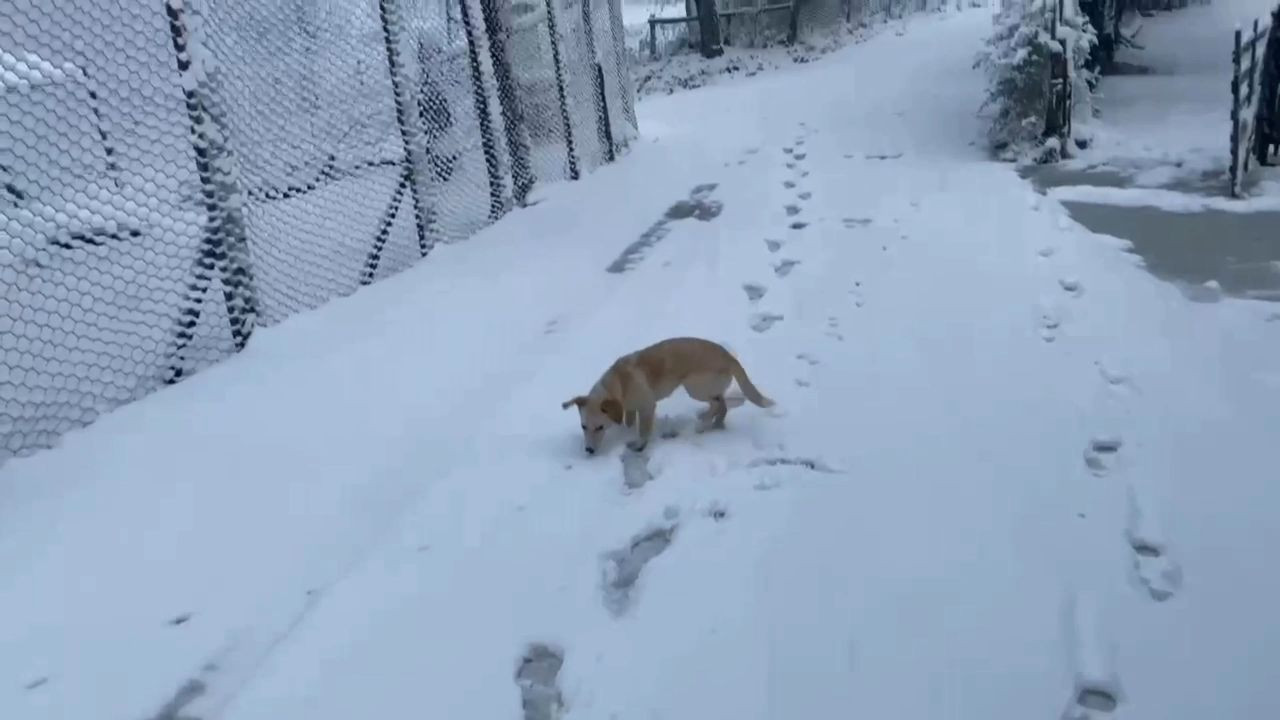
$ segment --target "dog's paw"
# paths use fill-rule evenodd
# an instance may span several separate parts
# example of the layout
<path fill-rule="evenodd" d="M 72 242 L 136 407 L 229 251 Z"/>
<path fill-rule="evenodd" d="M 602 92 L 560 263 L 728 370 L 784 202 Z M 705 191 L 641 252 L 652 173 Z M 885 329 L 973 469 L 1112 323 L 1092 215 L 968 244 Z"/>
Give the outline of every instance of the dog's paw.
<path fill-rule="evenodd" d="M 633 452 L 640 453 L 644 451 L 647 445 L 646 442 L 638 440 L 633 440 L 626 443 L 626 447 Z"/>

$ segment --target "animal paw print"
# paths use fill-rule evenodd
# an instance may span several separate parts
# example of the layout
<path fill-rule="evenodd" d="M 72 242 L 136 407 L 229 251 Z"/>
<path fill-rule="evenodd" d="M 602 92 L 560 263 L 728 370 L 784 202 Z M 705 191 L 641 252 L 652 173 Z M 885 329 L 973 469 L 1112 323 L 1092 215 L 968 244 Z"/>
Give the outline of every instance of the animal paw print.
<path fill-rule="evenodd" d="M 832 316 L 828 316 L 826 325 L 827 329 L 825 335 L 837 341 L 843 341 L 844 337 L 840 330 L 839 318 Z"/>

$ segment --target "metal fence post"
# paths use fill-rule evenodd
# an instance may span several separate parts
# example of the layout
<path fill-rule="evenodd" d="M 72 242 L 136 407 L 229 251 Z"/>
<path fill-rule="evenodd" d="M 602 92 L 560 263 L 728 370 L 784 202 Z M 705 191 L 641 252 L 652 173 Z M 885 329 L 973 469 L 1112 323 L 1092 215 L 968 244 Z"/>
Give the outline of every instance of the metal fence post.
<path fill-rule="evenodd" d="M 558 100 L 566 142 L 566 148 L 569 176 L 571 180 L 577 180 L 581 177 L 572 123 L 568 103 L 563 61 L 560 49 L 560 37 L 554 0 L 545 0 L 549 33 L 556 80 Z"/>
<path fill-rule="evenodd" d="M 634 106 L 634 93 L 626 48 L 625 30 L 621 13 L 621 0 L 605 0 L 610 14 L 610 27 L 613 44 L 613 52 L 618 73 L 622 103 L 623 118 L 633 127 L 637 127 L 638 123 Z"/>
<path fill-rule="evenodd" d="M 212 108 L 207 94 L 215 79 L 207 67 L 197 64 L 184 1 L 165 0 L 165 9 L 190 125 L 190 135 L 206 218 L 203 234 L 176 324 L 173 360 L 164 380 L 166 384 L 176 383 L 186 375 L 184 352 L 193 339 L 202 311 L 203 299 L 217 274 L 223 287 L 223 296 L 233 341 L 237 351 L 243 350 L 254 330 L 257 319 L 257 306 L 246 231 L 241 211 L 243 196 L 227 142 L 223 118 Z"/>
<path fill-rule="evenodd" d="M 615 159 L 612 141 L 612 131 L 608 113 L 603 71 L 597 51 L 595 37 L 591 0 L 582 0 L 582 14 L 584 34 L 588 60 L 595 66 L 592 74 L 597 123 L 597 133 L 607 161 L 611 162 Z"/>
<path fill-rule="evenodd" d="M 474 107 L 481 135 L 481 144 L 487 170 L 490 203 L 488 217 L 490 221 L 498 219 L 505 211 L 504 195 L 497 141 L 495 135 L 485 87 L 476 28 L 471 15 L 470 0 L 458 0 L 461 19 L 467 39 L 468 53 L 472 86 Z"/>
<path fill-rule="evenodd" d="M 1232 64 L 1233 68 L 1231 84 L 1232 107 L 1231 105 L 1230 156 L 1229 178 L 1230 182 L 1230 196 L 1239 197 L 1241 180 L 1237 158 L 1240 144 L 1240 130 L 1239 125 L 1241 105 L 1240 90 L 1240 80 L 1242 53 L 1242 31 L 1238 27 L 1234 33 L 1234 42 L 1232 54 Z"/>
<path fill-rule="evenodd" d="M 480 0 L 483 21 L 489 41 L 489 52 L 501 110 L 508 155 L 511 160 L 513 195 L 516 204 L 523 205 L 536 180 L 532 167 L 527 129 L 521 99 L 513 77 L 510 50 L 511 20 L 511 0 Z"/>
<path fill-rule="evenodd" d="M 426 206 L 420 184 L 422 167 L 418 161 L 419 157 L 415 151 L 416 129 L 410 121 L 409 109 L 410 103 L 403 79 L 403 65 L 400 58 L 399 45 L 401 22 L 393 0 L 379 0 L 379 13 L 393 94 L 395 114 L 403 149 L 403 160 L 409 170 L 416 233 L 421 255 L 426 256 L 434 242 L 427 233 Z"/>

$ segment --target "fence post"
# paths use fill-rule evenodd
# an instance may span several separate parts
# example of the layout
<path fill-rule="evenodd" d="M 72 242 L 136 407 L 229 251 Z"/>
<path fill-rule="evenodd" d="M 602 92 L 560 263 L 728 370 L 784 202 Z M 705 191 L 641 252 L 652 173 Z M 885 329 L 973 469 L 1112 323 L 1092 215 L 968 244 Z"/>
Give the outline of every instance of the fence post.
<path fill-rule="evenodd" d="M 627 52 L 625 34 L 620 0 L 605 0 L 610 14 L 610 27 L 613 46 L 613 55 L 617 71 L 624 119 L 634 128 L 638 128 L 638 121 L 635 113 L 634 102 L 634 93 Z"/>
<path fill-rule="evenodd" d="M 395 0 L 379 0 L 379 14 L 393 95 L 396 120 L 402 144 L 404 162 L 410 169 L 412 198 L 416 233 L 421 256 L 426 256 L 433 244 L 427 232 L 425 204 L 420 184 L 421 168 L 415 148 L 416 131 L 410 121 L 409 110 L 409 101 L 403 81 L 403 67 L 399 51 L 399 32 L 401 24 L 397 8 L 392 5 Z"/>
<path fill-rule="evenodd" d="M 554 0 L 545 0 L 548 28 L 554 65 L 558 99 L 566 142 L 566 148 L 569 178 L 577 181 L 580 177 L 580 172 L 572 123 L 568 103 L 564 67 L 560 47 L 560 37 Z"/>
<path fill-rule="evenodd" d="M 788 44 L 793 45 L 797 42 L 798 36 L 798 6 L 796 0 L 791 0 L 789 13 L 788 36 Z"/>
<path fill-rule="evenodd" d="M 1240 80 L 1242 53 L 1242 30 L 1238 27 L 1234 33 L 1234 42 L 1232 56 L 1233 71 L 1231 81 L 1231 97 L 1232 95 L 1230 142 L 1230 161 L 1229 174 L 1230 186 L 1229 190 L 1232 197 L 1240 197 L 1240 168 L 1237 160 L 1240 142 Z"/>
<path fill-rule="evenodd" d="M 591 0 L 582 0 L 582 15 L 588 62 L 595 66 L 592 75 L 594 102 L 596 111 L 598 139 L 605 152 L 605 158 L 609 163 L 615 159 L 612 143 L 612 133 L 608 113 L 603 71 L 597 52 Z"/>
<path fill-rule="evenodd" d="M 724 52 L 721 39 L 718 12 L 716 5 L 716 0 L 697 0 L 697 13 L 699 29 L 700 49 L 703 58 L 710 59 L 721 56 Z"/>
<path fill-rule="evenodd" d="M 501 174 L 500 160 L 484 82 L 483 71 L 477 37 L 478 30 L 475 26 L 471 15 L 470 0 L 457 0 L 460 8 L 460 17 L 467 40 L 468 54 L 474 107 L 481 135 L 481 145 L 485 161 L 489 187 L 489 195 L 490 203 L 487 218 L 491 221 L 498 219 L 505 212 L 504 189 Z"/>
<path fill-rule="evenodd" d="M 649 45 L 650 60 L 656 60 L 658 56 L 657 51 L 656 28 L 655 16 L 651 14 L 648 23 L 649 37 L 648 35 Z"/>
<path fill-rule="evenodd" d="M 1262 57 L 1263 65 L 1260 78 L 1259 122 L 1255 135 L 1255 157 L 1260 165 L 1270 165 L 1271 148 L 1280 143 L 1280 5 L 1276 6 L 1271 15 L 1271 21 Z"/>
<path fill-rule="evenodd" d="M 483 20 L 489 40 L 489 51 L 498 92 L 508 153 L 512 166 L 513 196 L 516 204 L 523 206 L 528 195 L 536 180 L 532 168 L 527 130 L 520 95 L 513 79 L 510 50 L 511 21 L 510 16 L 511 0 L 480 0 Z"/>
<path fill-rule="evenodd" d="M 1249 87 L 1246 105 L 1252 106 L 1257 89 L 1256 87 L 1258 79 L 1258 64 L 1257 49 L 1259 37 L 1259 20 L 1255 18 L 1253 22 L 1253 30 L 1250 43 L 1250 60 L 1248 78 Z"/>
<path fill-rule="evenodd" d="M 205 88 L 212 87 L 217 79 L 207 67 L 197 62 L 183 0 L 165 0 L 165 9 L 190 125 L 189 130 L 206 218 L 204 230 L 175 330 L 175 345 L 172 362 L 164 381 L 167 385 L 176 383 L 186 375 L 184 352 L 193 339 L 202 311 L 203 300 L 216 274 L 219 274 L 233 342 L 238 352 L 244 349 L 256 325 L 258 311 L 249 256 L 247 236 L 242 213 L 243 199 L 230 149 L 227 145 L 224 120 L 212 107 Z"/>

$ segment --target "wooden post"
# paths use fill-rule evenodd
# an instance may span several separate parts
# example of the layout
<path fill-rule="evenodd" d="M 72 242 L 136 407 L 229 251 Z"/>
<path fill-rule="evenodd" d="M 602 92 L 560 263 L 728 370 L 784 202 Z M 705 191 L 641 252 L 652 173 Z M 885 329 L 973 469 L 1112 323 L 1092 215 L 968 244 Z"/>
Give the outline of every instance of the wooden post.
<path fill-rule="evenodd" d="M 648 22 L 649 30 L 649 52 L 651 60 L 656 60 L 658 56 L 657 51 L 656 28 L 655 16 L 651 14 Z"/>
<path fill-rule="evenodd" d="M 723 46 L 719 24 L 719 16 L 715 0 L 697 0 L 700 49 L 702 56 L 707 59 L 712 59 L 723 55 Z"/>
<path fill-rule="evenodd" d="M 1255 95 L 1257 80 L 1257 65 L 1258 61 L 1257 54 L 1257 48 L 1259 37 L 1259 20 L 1255 18 L 1253 22 L 1253 30 L 1249 44 L 1250 50 L 1250 59 L 1248 77 L 1248 90 L 1246 106 L 1252 106 Z"/>
<path fill-rule="evenodd" d="M 759 48 L 761 44 L 762 9 L 764 0 L 756 0 L 754 17 L 753 32 L 752 47 Z"/>
<path fill-rule="evenodd" d="M 788 43 L 794 45 L 798 38 L 798 6 L 796 0 L 791 0 L 789 14 Z"/>

